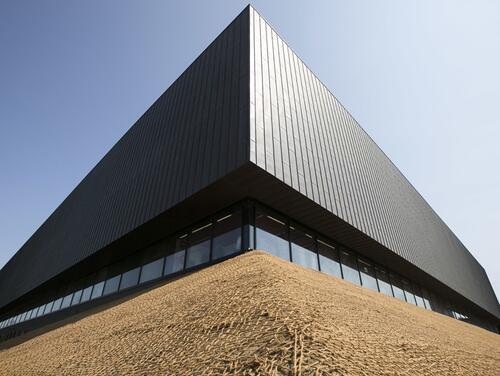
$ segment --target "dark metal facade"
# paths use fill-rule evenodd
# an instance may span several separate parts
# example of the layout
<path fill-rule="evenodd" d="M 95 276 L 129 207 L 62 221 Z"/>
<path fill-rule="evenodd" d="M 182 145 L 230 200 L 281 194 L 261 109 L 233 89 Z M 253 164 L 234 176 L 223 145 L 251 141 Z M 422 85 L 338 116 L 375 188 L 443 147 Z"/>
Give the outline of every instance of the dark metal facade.
<path fill-rule="evenodd" d="M 101 249 L 244 163 L 248 154 L 248 81 L 249 41 L 247 8 L 214 41 L 146 112 L 105 156 L 3 268 L 0 273 L 0 308 L 15 299 Z"/>
<path fill-rule="evenodd" d="M 206 215 L 245 197 L 252 197 L 394 270 L 414 279 L 430 290 L 435 287 L 455 300 L 465 298 L 498 319 L 500 314 L 497 300 L 484 270 L 439 217 L 335 98 L 252 7 L 247 7 L 215 40 L 147 111 L 64 201 L 0 272 L 0 311 L 14 312 L 19 301 L 33 299 L 39 288 L 43 292 L 70 280 L 73 275 L 81 276 L 117 259 L 118 255 L 147 245 L 153 235 L 161 238 L 165 224 L 173 225 Z M 191 218 L 180 218 L 195 212 Z"/>
<path fill-rule="evenodd" d="M 498 303 L 485 271 L 454 234 L 346 110 L 258 13 L 252 9 L 250 15 L 250 159 L 268 172 L 405 259 L 474 302 L 498 316 Z"/>

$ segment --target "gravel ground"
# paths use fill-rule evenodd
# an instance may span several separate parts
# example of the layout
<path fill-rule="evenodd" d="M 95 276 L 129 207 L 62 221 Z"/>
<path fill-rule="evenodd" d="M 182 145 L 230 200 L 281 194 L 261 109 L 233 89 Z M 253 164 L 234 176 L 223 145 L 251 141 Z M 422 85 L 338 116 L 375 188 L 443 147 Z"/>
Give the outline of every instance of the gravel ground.
<path fill-rule="evenodd" d="M 0 375 L 375 375 L 500 375 L 500 336 L 471 325 L 413 306 L 312 270 L 308 270 L 259 251 L 254 251 L 163 285 L 126 301 L 40 335 L 0 352 Z"/>

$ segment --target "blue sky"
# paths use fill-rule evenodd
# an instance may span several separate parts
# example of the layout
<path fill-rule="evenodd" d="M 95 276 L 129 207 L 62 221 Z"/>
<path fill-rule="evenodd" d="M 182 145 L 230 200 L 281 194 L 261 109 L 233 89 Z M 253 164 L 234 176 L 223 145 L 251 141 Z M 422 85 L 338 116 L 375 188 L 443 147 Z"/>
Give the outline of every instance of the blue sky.
<path fill-rule="evenodd" d="M 500 246 L 496 235 L 500 228 L 500 120 L 500 1 L 334 1 L 330 0 L 309 2 L 295 1 L 256 1 L 252 3 L 347 108 L 487 270 L 497 294 L 500 290 Z M 0 266 L 4 265 L 88 172 L 149 106 L 248 3 L 239 1 L 52 1 L 0 1 Z"/>

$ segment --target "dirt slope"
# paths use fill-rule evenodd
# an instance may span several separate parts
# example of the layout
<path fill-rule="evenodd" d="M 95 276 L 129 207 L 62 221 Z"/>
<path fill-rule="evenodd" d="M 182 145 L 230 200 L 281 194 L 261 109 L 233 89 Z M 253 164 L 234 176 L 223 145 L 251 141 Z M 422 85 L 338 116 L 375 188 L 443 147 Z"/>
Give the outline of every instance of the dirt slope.
<path fill-rule="evenodd" d="M 255 375 L 494 375 L 500 375 L 500 336 L 458 321 L 399 301 L 312 270 L 307 270 L 261 252 L 252 252 L 167 284 L 103 311 L 56 329 L 0 352 L 0 374 L 5 375 L 130 375 Z"/>

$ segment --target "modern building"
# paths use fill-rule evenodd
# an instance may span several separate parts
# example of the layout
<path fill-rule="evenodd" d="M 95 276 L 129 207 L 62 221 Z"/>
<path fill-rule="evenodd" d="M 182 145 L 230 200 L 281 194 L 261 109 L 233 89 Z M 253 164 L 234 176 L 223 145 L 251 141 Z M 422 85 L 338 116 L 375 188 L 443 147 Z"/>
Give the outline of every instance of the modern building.
<path fill-rule="evenodd" d="M 0 335 L 8 338 L 157 283 L 203 267 L 251 249 L 262 249 L 288 260 L 336 276 L 418 306 L 497 331 L 500 320 L 499 304 L 484 269 L 421 196 L 331 93 L 255 10 L 249 6 L 231 23 L 160 97 L 102 159 L 0 271 Z"/>

